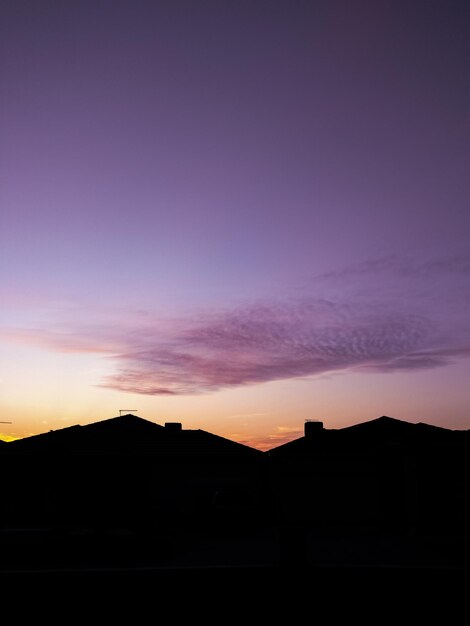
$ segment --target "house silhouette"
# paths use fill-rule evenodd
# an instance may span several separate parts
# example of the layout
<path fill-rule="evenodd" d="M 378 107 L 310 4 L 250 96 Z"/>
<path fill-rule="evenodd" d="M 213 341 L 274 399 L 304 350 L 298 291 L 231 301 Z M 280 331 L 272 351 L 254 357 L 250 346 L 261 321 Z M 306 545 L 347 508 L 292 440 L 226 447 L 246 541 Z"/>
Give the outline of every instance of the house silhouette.
<path fill-rule="evenodd" d="M 237 501 L 256 503 L 259 499 L 259 466 L 264 457 L 260 451 L 202 430 L 185 430 L 180 423 L 168 423 L 162 426 L 130 414 L 82 426 L 74 426 L 14 441 L 6 446 L 5 462 L 10 478 L 11 495 L 3 513 L 4 524 L 40 527 L 68 527 L 77 526 L 99 528 L 120 527 L 158 531 L 170 528 L 211 524 L 218 504 L 223 498 L 228 512 L 236 516 Z"/>
<path fill-rule="evenodd" d="M 455 431 L 420 423 L 414 424 L 383 416 L 371 421 L 340 429 L 325 429 L 321 423 L 305 422 L 305 436 L 268 451 L 272 489 L 277 495 L 279 524 L 285 537 L 287 559 L 291 553 L 296 557 L 306 549 L 297 544 L 307 541 L 303 534 L 315 532 L 318 538 L 324 533 L 353 536 L 460 536 L 468 534 L 470 519 L 470 475 L 468 461 L 470 431 Z M 360 558 L 373 559 L 376 555 L 365 555 L 370 547 L 362 550 Z M 293 537 L 297 543 L 293 547 L 289 544 Z"/>
<path fill-rule="evenodd" d="M 9 496 L 1 501 L 0 521 L 4 543 L 15 547 L 4 551 L 1 558 L 46 564 L 53 561 L 94 563 L 98 557 L 109 563 L 159 562 L 166 558 L 178 563 L 190 544 L 203 566 L 209 549 L 199 547 L 213 542 L 212 554 L 230 547 L 250 562 L 250 551 L 260 536 L 271 551 L 270 559 L 284 566 L 364 564 L 371 566 L 387 564 L 470 564 L 470 506 L 469 431 L 454 431 L 425 424 L 413 424 L 385 416 L 342 429 L 328 429 L 319 421 L 306 421 L 304 436 L 264 453 L 205 431 L 184 429 L 180 423 L 171 422 L 161 425 L 130 414 L 82 426 L 74 426 L 14 441 L 1 446 L 0 465 L 3 475 L 8 477 Z"/>
<path fill-rule="evenodd" d="M 229 458 L 258 457 L 262 453 L 252 448 L 200 429 L 194 430 L 183 429 L 181 423 L 169 422 L 163 426 L 131 414 L 127 414 L 82 426 L 78 425 L 29 437 L 11 442 L 10 449 L 14 449 L 17 453 L 32 453 L 55 452 L 71 454 L 121 454 L 154 455 L 166 457 L 220 457 Z"/>

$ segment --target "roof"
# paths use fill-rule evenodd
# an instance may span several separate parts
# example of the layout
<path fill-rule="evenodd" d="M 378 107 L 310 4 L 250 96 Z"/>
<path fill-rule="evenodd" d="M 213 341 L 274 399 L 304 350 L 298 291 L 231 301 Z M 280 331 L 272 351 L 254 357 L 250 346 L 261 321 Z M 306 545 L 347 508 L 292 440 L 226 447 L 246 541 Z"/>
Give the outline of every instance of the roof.
<path fill-rule="evenodd" d="M 342 448 L 346 446 L 365 447 L 393 444 L 434 444 L 457 443 L 470 443 L 470 430 L 457 431 L 422 423 L 411 423 L 386 416 L 382 416 L 373 420 L 340 429 L 324 429 L 310 438 L 302 437 L 282 445 L 269 451 L 269 455 L 275 457 L 300 455 L 308 453 L 312 449 L 312 445 L 329 450 L 333 447 Z"/>
<path fill-rule="evenodd" d="M 386 438 L 390 438 L 394 439 L 406 437 L 416 437 L 430 439 L 440 439 L 447 436 L 451 433 L 456 431 L 423 423 L 413 423 L 386 416 L 381 417 L 368 421 L 340 429 L 341 432 L 346 435 Z"/>
<path fill-rule="evenodd" d="M 82 426 L 78 425 L 29 437 L 12 442 L 7 446 L 12 452 L 25 453 L 38 453 L 45 452 L 81 454 L 149 454 L 167 458 L 188 456 L 211 457 L 253 457 L 263 455 L 260 451 L 202 430 L 174 430 L 136 416 L 128 414 Z"/>

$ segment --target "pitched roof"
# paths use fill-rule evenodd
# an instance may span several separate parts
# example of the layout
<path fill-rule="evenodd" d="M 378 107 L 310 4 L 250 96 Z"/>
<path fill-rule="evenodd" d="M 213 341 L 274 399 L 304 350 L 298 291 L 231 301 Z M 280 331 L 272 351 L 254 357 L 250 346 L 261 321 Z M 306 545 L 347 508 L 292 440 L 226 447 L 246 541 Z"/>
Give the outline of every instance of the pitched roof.
<path fill-rule="evenodd" d="M 370 446 L 390 444 L 410 444 L 415 443 L 424 444 L 463 443 L 470 442 L 470 430 L 456 431 L 423 423 L 411 423 L 386 416 L 382 416 L 373 420 L 340 429 L 324 429 L 315 436 L 311 438 L 302 437 L 282 445 L 269 451 L 269 456 L 286 456 L 301 455 L 311 450 L 314 443 L 323 449 L 331 449 L 331 447 L 352 446 Z"/>
<path fill-rule="evenodd" d="M 379 441 L 399 442 L 406 441 L 419 441 L 431 443 L 436 442 L 449 441 L 455 438 L 455 434 L 467 431 L 456 431 L 423 423 L 412 423 L 386 416 L 382 416 L 376 419 L 340 429 L 339 431 L 343 437 L 353 438 L 357 438 Z"/>
<path fill-rule="evenodd" d="M 8 446 L 12 451 L 20 453 L 40 452 L 98 454 L 151 454 L 166 458 L 175 457 L 197 456 L 224 457 L 257 456 L 263 454 L 257 450 L 202 430 L 174 430 L 136 416 L 128 414 L 82 426 L 78 425 L 29 437 L 12 442 Z"/>

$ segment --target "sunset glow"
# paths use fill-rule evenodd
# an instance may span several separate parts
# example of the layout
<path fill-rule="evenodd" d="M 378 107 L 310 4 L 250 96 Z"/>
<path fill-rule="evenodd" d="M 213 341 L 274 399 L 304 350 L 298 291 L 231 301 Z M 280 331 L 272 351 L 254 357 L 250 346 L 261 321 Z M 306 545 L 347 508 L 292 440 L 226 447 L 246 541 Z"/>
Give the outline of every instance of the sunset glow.
<path fill-rule="evenodd" d="M 455 428 L 470 428 L 470 256 L 468 78 L 470 7 L 465 3 L 428 1 L 402 2 L 322 0 L 318 2 L 115 2 L 37 3 L 2 3 L 0 29 L 3 42 L 0 177 L 0 420 L 0 438 L 6 440 L 116 416 L 121 408 L 134 407 L 140 416 L 158 423 L 176 420 L 265 450 L 301 435 L 306 418 L 320 419 L 331 429 L 383 415 Z"/>

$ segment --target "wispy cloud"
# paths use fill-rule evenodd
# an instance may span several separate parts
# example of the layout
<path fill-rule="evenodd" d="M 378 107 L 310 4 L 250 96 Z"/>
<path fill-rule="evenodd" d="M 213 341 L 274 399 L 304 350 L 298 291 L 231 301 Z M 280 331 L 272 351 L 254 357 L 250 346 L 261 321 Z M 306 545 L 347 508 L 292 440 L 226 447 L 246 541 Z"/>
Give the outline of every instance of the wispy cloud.
<path fill-rule="evenodd" d="M 226 419 L 251 418 L 256 417 L 260 417 L 266 415 L 266 413 L 260 412 L 258 413 L 244 413 L 228 415 Z"/>
<path fill-rule="evenodd" d="M 108 331 L 101 333 L 94 332 L 87 332 L 88 329 L 63 331 L 52 331 L 40 328 L 28 328 L 26 329 L 0 330 L 0 339 L 7 341 L 18 343 L 22 343 L 60 352 L 106 353 L 117 351 L 122 347 L 122 343 L 113 341 L 111 337 L 107 337 Z"/>
<path fill-rule="evenodd" d="M 299 429 L 290 427 L 277 426 L 274 432 L 264 436 L 254 437 L 248 439 L 244 439 L 236 437 L 231 437 L 240 443 L 265 451 L 281 445 L 298 438 L 303 435 L 303 431 Z"/>
<path fill-rule="evenodd" d="M 268 303 L 223 312 L 190 322 L 171 336 L 157 342 L 149 341 L 148 345 L 120 354 L 117 358 L 118 372 L 107 379 L 103 385 L 124 391 L 145 394 L 180 394 L 212 391 L 222 388 L 325 373 L 329 371 L 349 369 L 360 366 L 396 368 L 407 359 L 408 367 L 431 367 L 441 363 L 443 356 L 423 355 L 418 359 L 415 354 L 432 347 L 436 332 L 431 321 L 422 317 L 401 312 L 390 313 L 373 307 L 342 305 L 335 303 L 310 300 L 281 305 Z"/>
<path fill-rule="evenodd" d="M 97 384 L 125 392 L 153 395 L 174 395 L 211 392 L 219 389 L 291 378 L 317 376 L 343 371 L 391 372 L 439 367 L 456 358 L 470 356 L 470 323 L 465 305 L 470 299 L 470 258 L 460 257 L 434 260 L 419 264 L 391 259 L 380 259 L 318 277 L 302 298 L 251 303 L 231 309 L 201 313 L 189 319 L 160 320 L 149 315 L 113 321 L 113 325 L 96 327 L 84 325 L 63 329 L 59 332 L 26 329 L 14 331 L 14 338 L 57 350 L 103 352 L 114 366 L 114 373 Z"/>
<path fill-rule="evenodd" d="M 415 279 L 419 277 L 429 277 L 434 278 L 440 274 L 455 276 L 461 275 L 466 276 L 470 275 L 470 255 L 459 255 L 457 256 L 447 256 L 423 260 L 417 260 L 411 257 L 386 256 L 367 260 L 353 264 L 349 266 L 327 272 L 316 276 L 317 279 L 338 280 L 355 278 L 361 276 L 382 275 L 387 274 L 394 277 L 411 277 Z"/>

